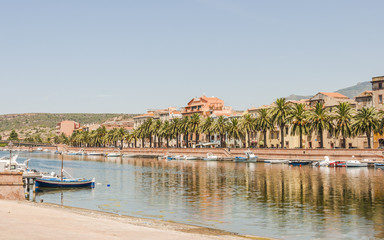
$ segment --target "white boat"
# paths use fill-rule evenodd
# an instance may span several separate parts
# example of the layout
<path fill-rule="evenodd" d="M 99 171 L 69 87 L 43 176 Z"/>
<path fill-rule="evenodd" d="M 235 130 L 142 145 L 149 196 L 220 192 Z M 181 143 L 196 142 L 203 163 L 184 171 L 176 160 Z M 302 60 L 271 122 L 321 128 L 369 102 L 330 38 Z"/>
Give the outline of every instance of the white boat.
<path fill-rule="evenodd" d="M 289 160 L 282 160 L 277 159 L 273 160 L 264 160 L 264 163 L 277 164 L 288 164 L 289 162 Z"/>
<path fill-rule="evenodd" d="M 357 160 L 348 160 L 350 161 L 346 161 L 346 167 L 368 167 L 368 163 L 363 163 Z"/>
<path fill-rule="evenodd" d="M 23 163 L 19 163 L 16 161 L 18 157 L 18 155 L 14 155 L 11 160 L 8 158 L 2 157 L 4 158 L 0 158 L 0 164 L 4 165 L 5 169 L 18 171 L 22 172 L 27 171 L 28 167 L 28 162 L 29 164 L 30 159 L 25 160 Z M 9 166 L 10 164 L 11 162 L 11 166 Z"/>
<path fill-rule="evenodd" d="M 184 156 L 185 158 L 185 160 L 198 160 L 199 158 L 200 157 L 192 156 Z"/>
<path fill-rule="evenodd" d="M 322 161 L 315 162 L 314 161 L 313 166 L 321 166 L 325 167 L 330 165 L 329 164 L 336 162 L 334 161 L 330 161 L 329 157 L 328 156 L 324 156 L 324 160 Z"/>
<path fill-rule="evenodd" d="M 89 152 L 87 153 L 86 154 L 86 155 L 91 156 L 104 156 L 104 153 L 96 152 Z"/>
<path fill-rule="evenodd" d="M 107 154 L 107 157 L 121 157 L 121 154 L 119 153 L 114 152 L 112 153 Z"/>
<path fill-rule="evenodd" d="M 36 151 L 43 151 L 43 149 L 39 147 L 39 148 L 36 149 Z"/>
<path fill-rule="evenodd" d="M 135 154 L 123 154 L 122 157 L 125 158 L 132 158 L 138 156 Z"/>
<path fill-rule="evenodd" d="M 256 161 L 258 158 L 259 157 L 255 155 L 252 151 L 248 149 L 249 150 L 245 151 L 245 154 L 248 161 Z"/>
<path fill-rule="evenodd" d="M 218 157 L 209 152 L 208 154 L 207 152 L 207 157 L 205 158 L 203 158 L 203 160 L 210 161 L 217 161 L 218 159 Z"/>

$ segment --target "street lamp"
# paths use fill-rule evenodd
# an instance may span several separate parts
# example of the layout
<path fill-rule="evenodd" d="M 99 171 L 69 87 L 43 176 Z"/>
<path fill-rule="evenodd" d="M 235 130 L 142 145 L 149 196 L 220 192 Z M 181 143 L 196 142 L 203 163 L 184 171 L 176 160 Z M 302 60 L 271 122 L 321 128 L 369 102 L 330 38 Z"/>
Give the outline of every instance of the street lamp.
<path fill-rule="evenodd" d="M 11 171 L 12 156 L 12 151 L 13 143 L 10 141 L 8 145 L 10 153 L 10 160 L 9 167 L 9 171 Z"/>

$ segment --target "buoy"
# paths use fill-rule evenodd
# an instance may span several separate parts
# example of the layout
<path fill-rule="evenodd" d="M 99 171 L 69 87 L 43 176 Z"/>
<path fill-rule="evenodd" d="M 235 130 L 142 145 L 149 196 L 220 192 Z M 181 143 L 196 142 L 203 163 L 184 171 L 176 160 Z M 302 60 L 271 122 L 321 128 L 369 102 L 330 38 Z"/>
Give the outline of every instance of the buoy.
<path fill-rule="evenodd" d="M 110 187 L 110 184 L 107 184 L 107 187 Z"/>

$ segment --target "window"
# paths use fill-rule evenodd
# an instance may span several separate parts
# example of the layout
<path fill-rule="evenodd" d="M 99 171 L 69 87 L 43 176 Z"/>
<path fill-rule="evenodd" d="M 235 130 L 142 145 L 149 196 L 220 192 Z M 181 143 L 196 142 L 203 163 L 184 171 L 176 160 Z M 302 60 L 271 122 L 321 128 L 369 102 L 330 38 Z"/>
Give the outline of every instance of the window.
<path fill-rule="evenodd" d="M 379 89 L 382 89 L 382 83 L 379 83 Z"/>
<path fill-rule="evenodd" d="M 377 96 L 379 97 L 379 104 L 382 104 L 383 102 L 383 100 L 382 95 Z"/>
<path fill-rule="evenodd" d="M 287 128 L 286 126 L 285 131 L 286 129 L 285 134 L 288 135 L 288 127 Z"/>

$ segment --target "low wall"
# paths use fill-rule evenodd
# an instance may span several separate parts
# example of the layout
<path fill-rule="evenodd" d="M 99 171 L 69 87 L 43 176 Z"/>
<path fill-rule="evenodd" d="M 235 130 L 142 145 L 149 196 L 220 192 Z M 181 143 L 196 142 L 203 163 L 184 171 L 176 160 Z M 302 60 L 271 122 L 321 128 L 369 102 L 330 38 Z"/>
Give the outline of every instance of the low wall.
<path fill-rule="evenodd" d="M 22 173 L 14 172 L 0 172 L 0 199 L 11 200 L 25 200 L 23 184 L 22 177 Z"/>

